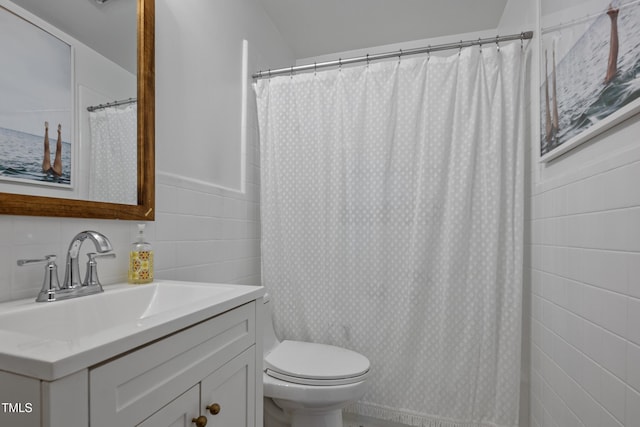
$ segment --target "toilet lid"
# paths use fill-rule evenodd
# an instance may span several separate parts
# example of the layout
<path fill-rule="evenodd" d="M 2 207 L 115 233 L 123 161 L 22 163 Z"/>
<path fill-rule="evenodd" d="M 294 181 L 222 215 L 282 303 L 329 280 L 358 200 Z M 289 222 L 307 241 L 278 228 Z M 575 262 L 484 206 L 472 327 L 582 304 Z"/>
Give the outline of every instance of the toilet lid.
<path fill-rule="evenodd" d="M 265 370 L 268 375 L 282 380 L 301 384 L 318 385 L 333 385 L 348 384 L 363 380 L 367 376 L 370 366 L 369 360 L 364 356 L 356 352 L 342 348 L 323 344 L 284 340 L 264 358 Z"/>

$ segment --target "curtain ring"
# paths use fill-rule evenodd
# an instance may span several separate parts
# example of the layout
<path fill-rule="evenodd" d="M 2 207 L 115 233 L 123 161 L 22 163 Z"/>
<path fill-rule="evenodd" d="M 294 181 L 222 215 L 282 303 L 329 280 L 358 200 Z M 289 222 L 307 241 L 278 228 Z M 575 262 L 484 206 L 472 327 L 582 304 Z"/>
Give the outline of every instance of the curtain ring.
<path fill-rule="evenodd" d="M 271 73 L 271 69 L 269 69 L 268 72 L 269 79 L 271 79 L 272 75 Z"/>

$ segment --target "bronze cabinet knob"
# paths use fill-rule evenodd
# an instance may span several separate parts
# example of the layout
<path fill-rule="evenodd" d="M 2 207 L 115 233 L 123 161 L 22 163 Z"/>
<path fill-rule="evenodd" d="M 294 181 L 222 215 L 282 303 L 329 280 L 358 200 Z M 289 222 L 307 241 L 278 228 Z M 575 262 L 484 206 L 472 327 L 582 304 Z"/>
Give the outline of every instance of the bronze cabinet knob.
<path fill-rule="evenodd" d="M 214 403 L 210 405 L 205 408 L 213 415 L 217 415 L 220 412 L 221 408 L 219 404 L 218 403 Z"/>
<path fill-rule="evenodd" d="M 204 416 L 200 416 L 197 418 L 193 418 L 192 421 L 198 427 L 205 427 L 207 424 L 208 419 Z"/>

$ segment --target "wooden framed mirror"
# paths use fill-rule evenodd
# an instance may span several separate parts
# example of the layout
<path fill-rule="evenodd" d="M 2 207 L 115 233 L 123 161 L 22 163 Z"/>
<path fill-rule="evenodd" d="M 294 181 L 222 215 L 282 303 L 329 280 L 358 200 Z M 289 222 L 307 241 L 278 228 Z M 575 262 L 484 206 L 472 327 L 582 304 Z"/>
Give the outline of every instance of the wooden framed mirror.
<path fill-rule="evenodd" d="M 0 193 L 0 214 L 60 217 L 135 220 L 154 220 L 155 216 L 155 75 L 155 53 L 154 48 L 155 26 L 155 0 L 137 0 L 137 151 L 137 204 L 123 204 L 27 195 L 8 193 Z"/>

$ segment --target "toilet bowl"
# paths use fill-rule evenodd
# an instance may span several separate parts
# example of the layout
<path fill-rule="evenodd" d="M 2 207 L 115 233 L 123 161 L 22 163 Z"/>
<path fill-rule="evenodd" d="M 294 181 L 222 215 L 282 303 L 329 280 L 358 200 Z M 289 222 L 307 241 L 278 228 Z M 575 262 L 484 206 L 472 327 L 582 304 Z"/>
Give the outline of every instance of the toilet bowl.
<path fill-rule="evenodd" d="M 266 294 L 265 299 L 263 391 L 264 395 L 264 427 L 342 427 L 342 409 L 350 403 L 359 399 L 366 393 L 370 365 L 369 360 L 359 353 L 343 348 L 323 344 L 286 340 L 281 342 L 277 339 L 273 327 L 270 296 Z"/>

